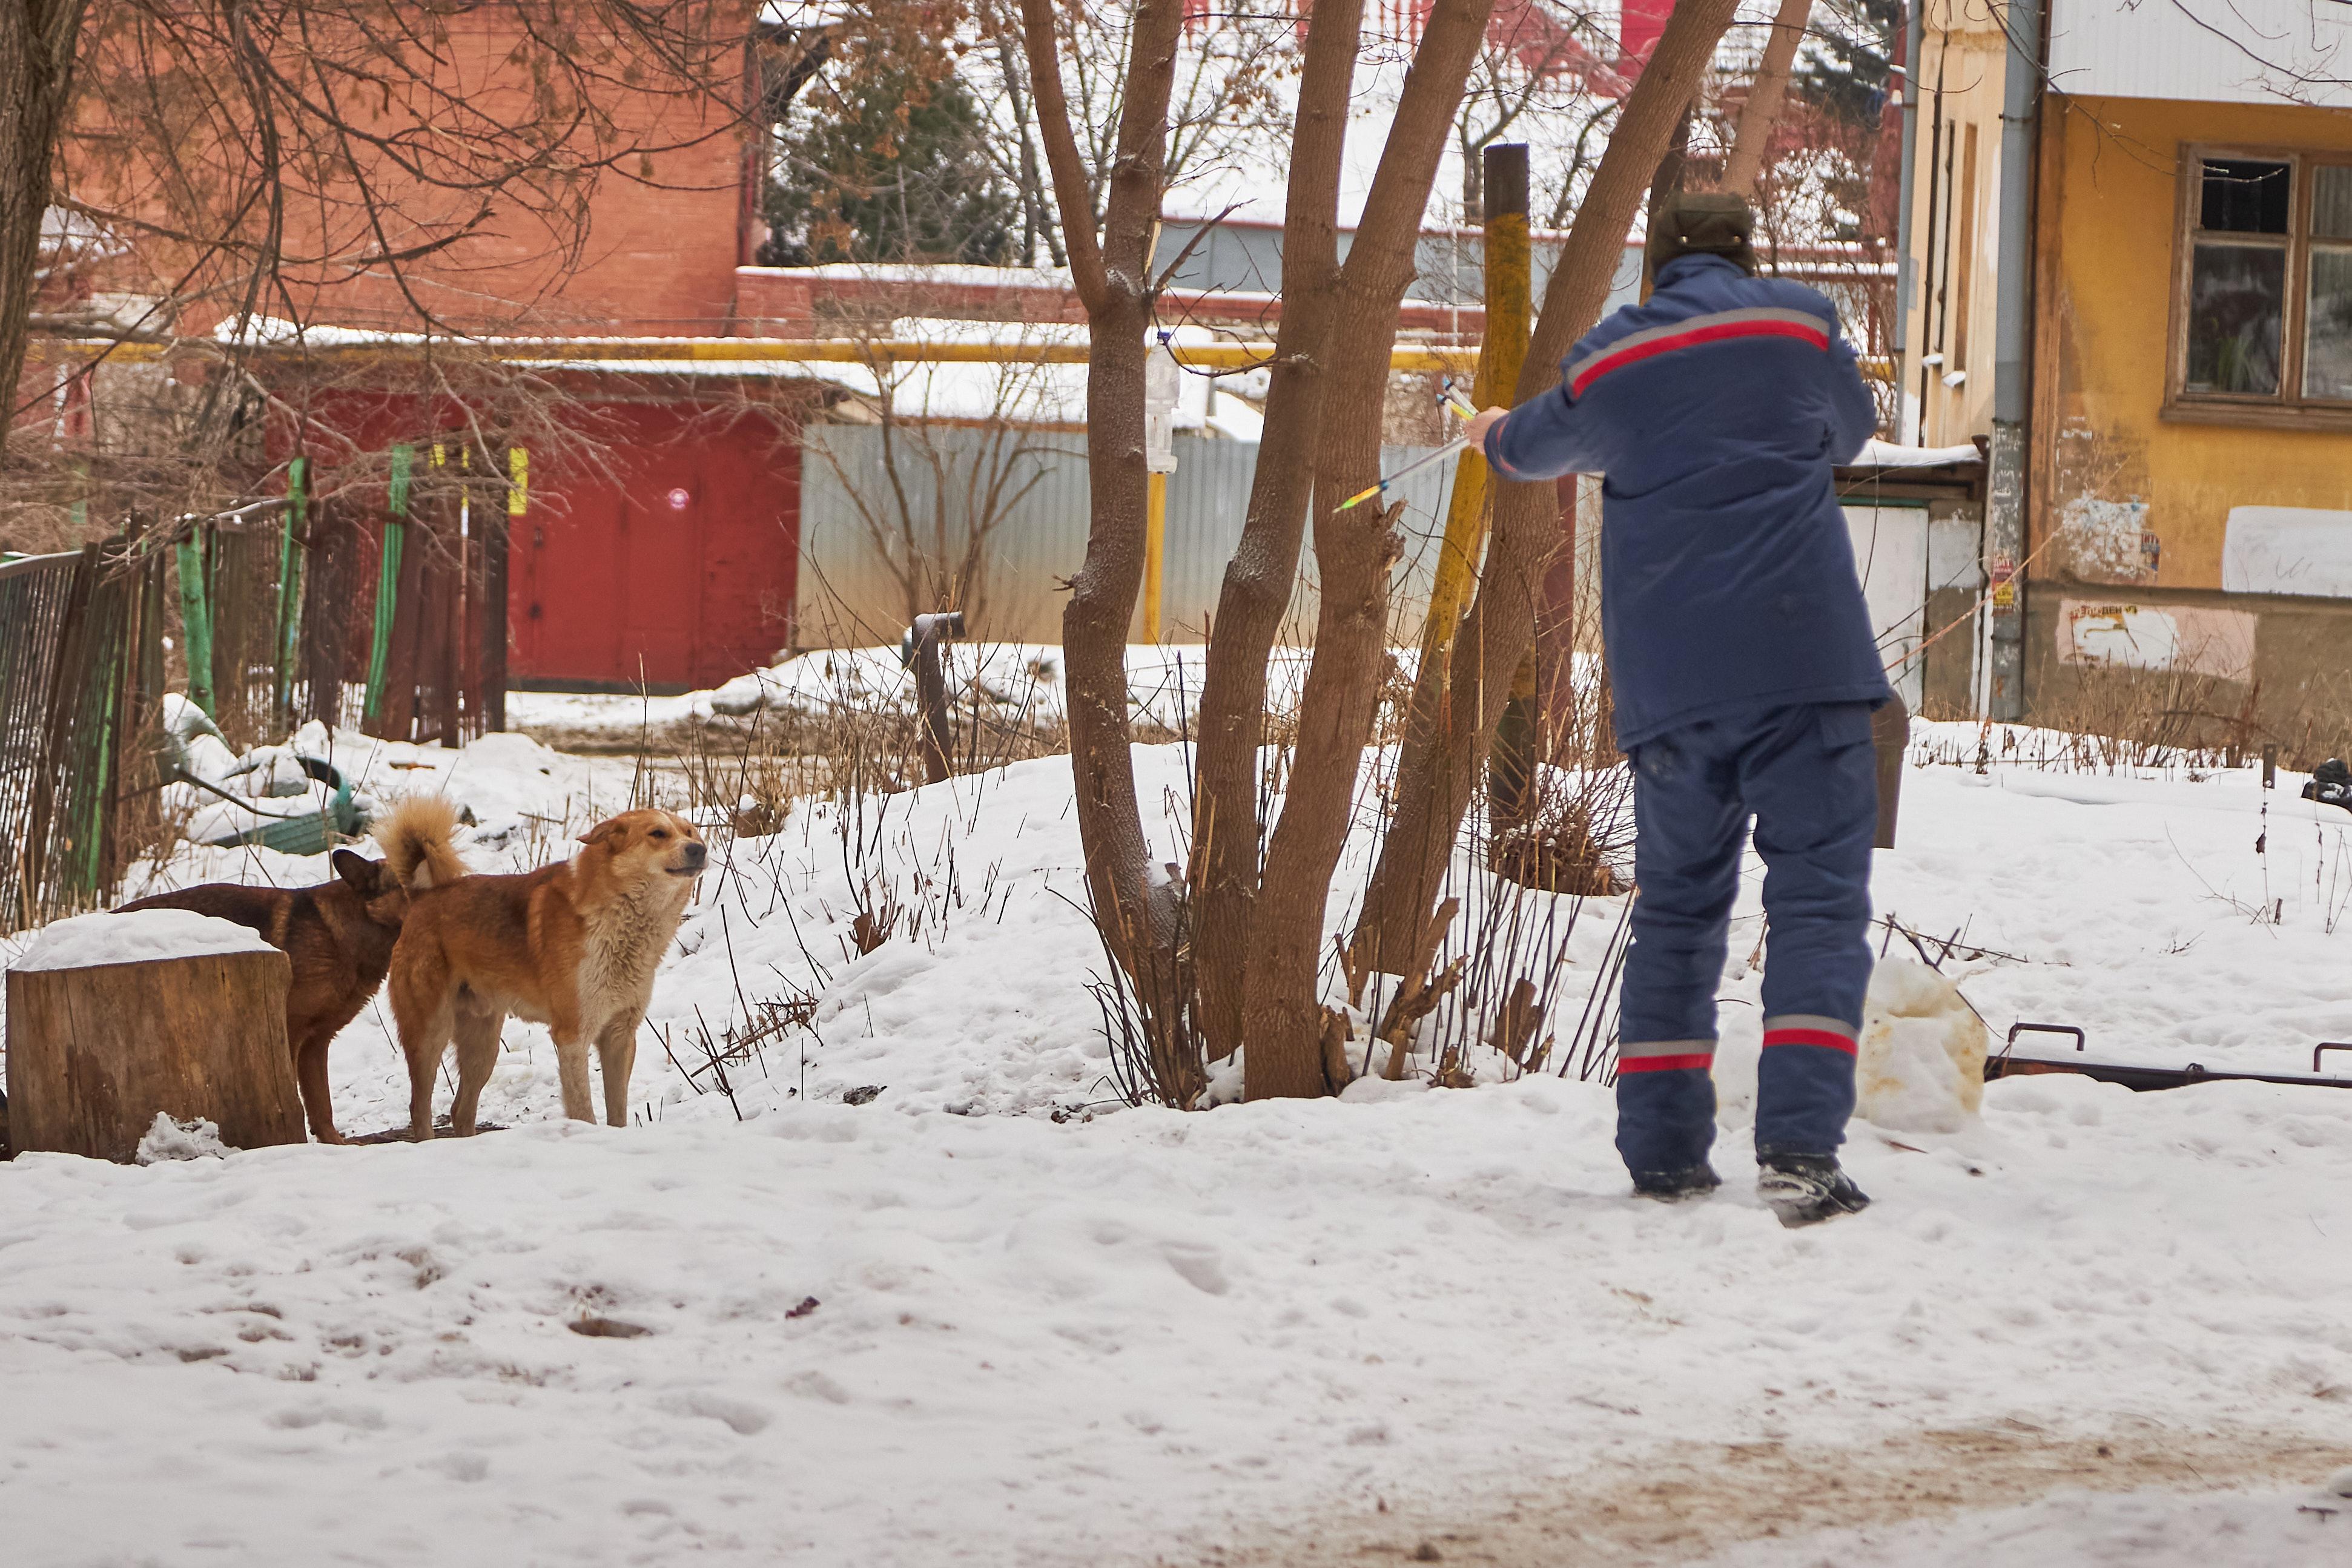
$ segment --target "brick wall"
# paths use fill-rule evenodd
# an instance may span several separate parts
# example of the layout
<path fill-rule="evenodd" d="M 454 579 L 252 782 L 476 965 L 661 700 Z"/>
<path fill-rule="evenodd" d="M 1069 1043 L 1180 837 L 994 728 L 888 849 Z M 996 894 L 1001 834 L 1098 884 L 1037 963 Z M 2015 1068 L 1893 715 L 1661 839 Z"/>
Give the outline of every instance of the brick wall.
<path fill-rule="evenodd" d="M 727 331 L 743 245 L 746 141 L 735 114 L 743 55 L 736 46 L 716 49 L 716 74 L 702 91 L 622 89 L 614 64 L 595 89 L 596 108 L 614 123 L 603 146 L 628 149 L 614 167 L 587 167 L 568 184 L 543 176 L 486 194 L 492 211 L 465 239 L 392 267 L 352 259 L 437 237 L 436 225 L 473 217 L 486 193 L 439 189 L 358 143 L 382 234 L 347 174 L 289 178 L 282 254 L 327 259 L 323 265 L 286 269 L 294 308 L 312 321 L 397 331 L 423 325 L 417 305 L 467 330 L 591 334 L 702 335 Z M 487 5 L 448 15 L 435 76 L 488 124 L 509 125 L 531 120 L 530 59 L 518 59 L 516 23 L 504 7 Z M 110 259 L 94 287 L 157 295 L 178 287 L 193 264 L 195 299 L 179 318 L 182 333 L 202 332 L 235 304 L 244 284 L 235 257 L 205 263 L 190 248 L 132 228 L 130 253 Z M 80 143 L 67 146 L 74 193 L 97 206 L 134 213 L 164 229 L 177 225 L 181 214 L 158 197 L 164 184 L 153 166 L 113 162 L 109 138 L 93 123 Z M 429 94 L 408 102 L 347 104 L 350 112 L 372 115 L 371 131 L 432 145 Z M 179 154 L 203 179 L 244 163 L 242 149 L 206 149 L 194 131 Z M 596 136 L 582 131 L 555 156 L 587 165 Z M 259 309 L 285 315 L 288 304 L 266 290 Z M 714 6 L 714 26 L 732 14 Z"/>

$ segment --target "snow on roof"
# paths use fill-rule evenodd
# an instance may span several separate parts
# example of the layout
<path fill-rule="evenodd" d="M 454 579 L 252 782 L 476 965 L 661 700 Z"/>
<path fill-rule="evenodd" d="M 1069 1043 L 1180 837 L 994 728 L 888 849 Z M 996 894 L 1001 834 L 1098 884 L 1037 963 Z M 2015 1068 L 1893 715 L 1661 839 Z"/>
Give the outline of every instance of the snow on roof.
<path fill-rule="evenodd" d="M 1004 267 L 947 263 L 907 263 L 896 264 L 845 262 L 792 267 L 740 267 L 739 272 L 787 277 L 837 281 L 875 281 L 949 286 L 1023 287 L 1061 289 L 1071 287 L 1072 277 L 1067 268 Z"/>
<path fill-rule="evenodd" d="M 904 360 L 849 361 L 631 357 L 589 358 L 525 353 L 508 358 L 519 369 L 605 376 L 662 376 L 821 382 L 887 407 L 896 418 L 923 421 L 1007 421 L 1016 423 L 1082 425 L 1087 422 L 1087 367 L 1083 362 L 950 362 Z M 874 341 L 948 345 L 991 344 L 1083 349 L 1088 335 L 1083 323 L 999 322 L 906 319 L 893 321 Z M 1263 417 L 1244 401 L 1213 388 L 1213 377 L 1188 373 L 1182 381 L 1173 425 L 1180 430 L 1209 430 L 1235 440 L 1256 441 L 1262 430 Z M 426 335 L 325 324 L 307 326 L 271 317 L 256 317 L 247 340 L 324 348 L 422 346 Z M 656 347 L 738 340 L 684 338 L 509 338 L 455 339 L 490 351 L 562 346 Z M 1170 328 L 1167 340 L 1186 345 L 1223 342 L 1228 336 L 1193 323 Z"/>
<path fill-rule="evenodd" d="M 1874 438 L 1845 466 L 1855 467 L 1906 468 L 1929 467 L 1980 462 L 1983 455 L 1974 444 L 1966 444 L 1930 448 L 1901 445 Z"/>
<path fill-rule="evenodd" d="M 903 318 L 892 320 L 885 336 L 888 340 L 930 344 L 1003 344 L 1035 347 L 1048 345 L 1084 347 L 1089 340 L 1089 329 L 1084 322 L 1053 322 L 950 319 L 929 318 Z"/>

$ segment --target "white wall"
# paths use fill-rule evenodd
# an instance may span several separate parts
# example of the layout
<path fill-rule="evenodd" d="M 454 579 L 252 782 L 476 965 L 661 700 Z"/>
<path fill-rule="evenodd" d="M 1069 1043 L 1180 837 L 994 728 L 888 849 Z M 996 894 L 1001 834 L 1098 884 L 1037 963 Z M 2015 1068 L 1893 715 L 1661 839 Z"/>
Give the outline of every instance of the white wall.
<path fill-rule="evenodd" d="M 2305 103 L 2338 107 L 2352 106 L 2352 6 L 2338 0 L 2052 0 L 2049 74 L 2058 90 L 2077 95 L 2259 104 Z"/>

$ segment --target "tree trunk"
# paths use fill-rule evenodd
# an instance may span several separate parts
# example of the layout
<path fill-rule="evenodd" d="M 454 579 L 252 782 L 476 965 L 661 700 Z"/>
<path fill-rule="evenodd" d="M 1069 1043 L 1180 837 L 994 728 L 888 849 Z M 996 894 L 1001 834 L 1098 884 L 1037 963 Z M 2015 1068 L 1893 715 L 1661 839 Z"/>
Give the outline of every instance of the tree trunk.
<path fill-rule="evenodd" d="M 1087 390 L 1091 510 L 1087 549 L 1064 617 L 1069 724 L 1077 817 L 1095 917 L 1114 956 L 1135 980 L 1149 1018 L 1164 1024 L 1169 986 L 1177 983 L 1175 900 L 1155 887 L 1134 784 L 1124 652 L 1144 567 L 1148 479 L 1144 448 L 1145 336 L 1151 315 L 1151 256 L 1164 183 L 1168 112 L 1184 0 L 1141 0 L 1134 11 L 1124 98 L 1100 239 L 1096 235 L 1087 170 L 1077 152 L 1061 80 L 1051 0 L 1022 0 L 1034 113 L 1063 219 L 1064 244 L 1089 324 Z"/>
<path fill-rule="evenodd" d="M 1208 650 L 1199 713 L 1191 897 L 1201 1024 L 1213 1057 L 1228 1058 L 1243 1040 L 1243 1006 L 1261 848 L 1257 785 L 1265 724 L 1267 660 L 1296 582 L 1327 386 L 1325 350 L 1338 299 L 1337 206 L 1349 98 L 1359 47 L 1363 0 L 1328 0 L 1314 15 L 1307 38 L 1292 143 L 1282 264 L 1283 303 L 1260 447 L 1242 538 L 1224 573 Z"/>
<path fill-rule="evenodd" d="M 1252 1099 L 1328 1092 L 1317 979 L 1328 889 L 1353 817 L 1355 790 L 1375 710 L 1388 633 L 1389 569 L 1397 556 L 1396 509 L 1338 511 L 1335 503 L 1378 480 L 1390 357 L 1402 294 L 1413 277 L 1420 219 L 1494 0 L 1443 0 L 1433 11 L 1398 104 L 1353 247 L 1340 273 L 1339 322 L 1326 350 L 1329 371 L 1316 461 L 1316 550 L 1322 579 L 1316 649 L 1301 697 L 1299 727 L 1283 811 L 1269 841 L 1250 941 L 1244 1006 L 1245 1092 Z"/>
<path fill-rule="evenodd" d="M 1484 213 L 1484 298 L 1486 328 L 1473 395 L 1481 407 L 1507 397 L 1516 387 L 1525 357 L 1531 310 L 1532 256 L 1529 230 L 1528 149 L 1523 144 L 1510 150 L 1488 146 L 1484 156 L 1497 162 L 1483 186 L 1492 196 Z M 1401 748 L 1401 766 L 1410 768 L 1432 743 L 1437 709 L 1446 696 L 1450 654 L 1460 620 L 1467 609 L 1486 534 L 1488 473 L 1483 453 L 1466 452 L 1459 458 Z"/>
<path fill-rule="evenodd" d="M 1477 596 L 1454 641 L 1449 688 L 1428 749 L 1399 769 L 1396 805 L 1353 941 L 1354 950 L 1385 971 L 1401 963 L 1423 928 L 1516 674 L 1531 643 L 1547 567 L 1560 540 L 1559 513 L 1554 484 L 1496 482 L 1493 532 Z M 1513 402 L 1523 402 L 1557 385 L 1561 359 L 1600 316 L 1636 212 L 1670 139 L 1737 7 L 1737 0 L 1679 0 L 1626 103 L 1550 278 Z"/>
<path fill-rule="evenodd" d="M 1752 202 L 1763 168 L 1767 147 L 1783 108 L 1792 64 L 1811 14 L 1812 0 L 1781 0 L 1739 121 L 1721 181 L 1722 191 Z"/>
<path fill-rule="evenodd" d="M 57 140 L 65 117 L 87 0 L 16 0 L 0 8 L 0 390 L 12 412 L 17 401 L 26 350 L 28 323 L 38 286 L 40 234 L 49 204 Z M 0 445 L 0 465 L 5 463 L 5 445 Z"/>
<path fill-rule="evenodd" d="M 307 1135 L 286 1034 L 285 1006 L 291 968 L 283 953 L 258 950 L 52 970 L 14 970 L 7 976 L 7 1098 L 13 1151 L 49 1151 L 118 1161 L 131 1159 L 159 1113 L 217 1123 L 223 1142 L 234 1149 L 304 1143 Z"/>

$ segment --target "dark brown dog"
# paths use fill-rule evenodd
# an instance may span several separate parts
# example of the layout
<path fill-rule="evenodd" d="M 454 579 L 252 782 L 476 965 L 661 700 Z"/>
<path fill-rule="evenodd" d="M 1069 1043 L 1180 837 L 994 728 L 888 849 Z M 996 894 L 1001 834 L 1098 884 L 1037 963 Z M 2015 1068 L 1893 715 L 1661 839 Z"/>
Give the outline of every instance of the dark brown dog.
<path fill-rule="evenodd" d="M 373 832 L 385 859 L 373 862 L 349 850 L 336 850 L 331 860 L 339 880 L 307 889 L 284 889 L 236 884 L 208 884 L 142 899 L 121 906 L 121 912 L 160 908 L 188 910 L 247 926 L 289 956 L 292 972 L 287 1004 L 287 1035 L 310 1131 L 321 1143 L 342 1143 L 332 1117 L 328 1065 L 329 1044 L 381 986 L 414 894 L 462 878 L 466 868 L 449 842 L 458 820 L 451 802 L 434 796 L 402 800 Z"/>
<path fill-rule="evenodd" d="M 607 1121 L 625 1126 L 635 1041 L 659 961 L 677 928 L 708 853 L 697 826 L 670 811 L 638 809 L 606 821 L 585 834 L 571 860 L 524 874 L 470 876 L 415 899 L 392 956 L 388 991 L 412 1084 L 412 1139 L 431 1138 L 433 1083 L 446 1049 L 455 1038 L 458 1077 L 451 1123 L 458 1136 L 473 1132 L 481 1090 L 494 1066 L 507 1014 L 546 1024 L 553 1035 L 566 1116 L 593 1122 L 587 1053 L 593 1042 L 600 1058 Z"/>

